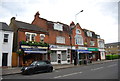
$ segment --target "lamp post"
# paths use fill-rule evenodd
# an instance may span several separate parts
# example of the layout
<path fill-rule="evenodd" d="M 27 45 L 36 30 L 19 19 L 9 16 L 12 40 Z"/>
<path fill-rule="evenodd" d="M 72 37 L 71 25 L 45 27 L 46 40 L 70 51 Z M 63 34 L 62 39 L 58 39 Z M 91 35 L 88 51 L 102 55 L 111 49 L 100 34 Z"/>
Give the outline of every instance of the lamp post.
<path fill-rule="evenodd" d="M 84 11 L 83 10 L 79 11 L 76 15 L 75 13 L 75 21 L 77 24 L 77 19 L 76 19 L 78 14 Z"/>
<path fill-rule="evenodd" d="M 76 66 L 79 62 L 79 57 L 78 52 L 76 49 L 75 55 L 74 62 L 75 60 L 75 64 Z M 80 11 L 76 14 L 75 15 L 75 21 L 77 24 L 77 18 L 76 20 L 77 16 L 78 15 L 82 12 L 84 11 L 82 10 Z M 78 49 L 78 44 L 76 48 L 77 49 Z"/>
<path fill-rule="evenodd" d="M 72 63 L 72 56 L 73 58 L 72 53 L 72 30 L 74 29 L 75 25 L 73 21 L 72 22 L 70 25 L 69 29 L 69 33 L 70 43 L 71 55 L 71 65 Z"/>

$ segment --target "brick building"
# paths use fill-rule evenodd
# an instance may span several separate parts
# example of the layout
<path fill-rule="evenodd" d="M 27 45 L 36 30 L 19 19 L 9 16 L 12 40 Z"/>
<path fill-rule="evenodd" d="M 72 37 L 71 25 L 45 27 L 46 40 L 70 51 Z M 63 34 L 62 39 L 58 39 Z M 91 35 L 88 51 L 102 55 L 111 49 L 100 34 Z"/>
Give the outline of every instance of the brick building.
<path fill-rule="evenodd" d="M 13 56 L 12 63 L 13 61 L 12 65 L 13 64 L 12 66 L 17 66 L 30 65 L 28 64 L 35 60 L 46 60 L 50 59 L 50 57 L 47 50 L 48 50 L 48 44 L 45 42 L 48 42 L 48 32 L 42 28 L 41 27 L 37 27 L 36 25 L 31 24 L 20 21 L 15 20 L 15 17 L 13 17 L 12 19 L 11 17 L 10 27 L 13 29 L 14 33 L 13 52 Z"/>
<path fill-rule="evenodd" d="M 48 21 L 48 20 L 41 18 L 39 13 L 38 11 L 35 15 L 35 17 L 32 23 L 33 24 L 43 28 L 47 31 L 49 32 L 48 41 L 49 39 L 48 43 L 50 44 L 51 51 L 52 51 L 50 55 L 51 55 L 51 59 L 52 63 L 56 64 L 59 63 L 63 64 L 64 63 L 69 63 L 69 62 L 73 63 L 74 57 L 78 60 L 83 59 L 90 59 L 88 58 L 92 57 L 94 61 L 95 60 L 101 59 L 101 58 L 98 47 L 97 34 L 95 34 L 95 32 L 85 29 L 82 29 L 79 24 L 78 22 L 75 26 L 74 22 L 71 23 L 69 27 L 68 25 L 58 22 Z M 72 54 L 71 52 L 72 49 Z"/>
<path fill-rule="evenodd" d="M 57 22 L 49 21 L 38 16 L 40 15 L 38 11 L 35 15 L 35 18 L 32 23 L 33 24 L 43 28 L 47 31 L 49 32 L 48 37 L 48 42 L 46 43 L 49 43 L 51 52 L 50 57 L 52 65 L 53 64 L 60 64 L 58 63 L 62 64 L 66 63 L 70 63 L 70 59 L 71 55 L 70 56 L 71 52 L 70 54 L 70 47 L 71 49 L 70 44 L 69 30 L 69 26 L 60 22 Z"/>
<path fill-rule="evenodd" d="M 102 39 L 98 38 L 98 35 L 94 32 L 86 29 L 82 29 L 79 23 L 78 23 L 75 25 L 73 21 L 70 25 L 70 26 L 66 24 L 59 22 L 57 22 L 49 21 L 43 18 L 41 18 L 39 12 L 37 12 L 34 17 L 34 19 L 31 24 L 20 21 L 15 20 L 14 16 L 11 20 L 10 26 L 14 31 L 14 36 L 13 53 L 13 65 L 17 65 L 18 61 L 14 61 L 18 56 L 19 55 L 19 65 L 23 65 L 28 63 L 25 63 L 30 60 L 30 61 L 37 60 L 50 60 L 52 64 L 68 64 L 78 62 L 82 59 L 89 59 L 91 58 L 96 61 L 101 58 L 103 59 L 105 58 L 101 57 L 102 53 L 103 55 L 104 47 L 100 47 L 101 44 L 104 44 L 104 41 Z M 101 42 L 102 40 L 103 42 Z M 18 54 L 16 54 L 17 52 Z"/>
<path fill-rule="evenodd" d="M 113 43 L 109 43 L 105 44 L 106 55 L 112 55 L 117 54 L 115 55 L 120 55 L 120 42 L 115 42 Z"/>

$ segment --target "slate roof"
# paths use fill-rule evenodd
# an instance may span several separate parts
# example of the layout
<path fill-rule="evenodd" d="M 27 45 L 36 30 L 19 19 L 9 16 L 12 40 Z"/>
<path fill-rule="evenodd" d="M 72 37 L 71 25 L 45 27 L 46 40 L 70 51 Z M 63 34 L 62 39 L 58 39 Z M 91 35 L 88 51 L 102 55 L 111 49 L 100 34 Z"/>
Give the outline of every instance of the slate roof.
<path fill-rule="evenodd" d="M 112 43 L 107 43 L 104 45 L 120 45 L 120 42 L 114 42 Z"/>
<path fill-rule="evenodd" d="M 92 32 L 92 36 L 93 38 L 97 38 L 97 34 L 94 33 L 96 32 L 90 31 Z M 87 31 L 89 31 L 91 30 L 83 29 L 84 32 L 87 37 L 89 37 L 87 35 Z"/>
<path fill-rule="evenodd" d="M 27 23 L 21 21 L 17 21 L 16 19 L 16 24 L 18 28 L 20 28 L 30 30 L 36 31 L 45 32 L 47 33 L 47 31 L 42 28 L 39 27 L 35 25 Z"/>
<path fill-rule="evenodd" d="M 4 22 L 0 22 L 0 30 L 9 31 L 14 31 Z"/>

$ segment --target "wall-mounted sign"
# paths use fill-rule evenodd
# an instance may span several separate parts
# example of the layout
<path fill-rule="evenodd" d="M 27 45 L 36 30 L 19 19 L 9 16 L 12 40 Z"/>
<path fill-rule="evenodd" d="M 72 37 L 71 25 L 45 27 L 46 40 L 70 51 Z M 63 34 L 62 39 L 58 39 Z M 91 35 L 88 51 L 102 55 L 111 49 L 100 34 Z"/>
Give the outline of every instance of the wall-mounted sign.
<path fill-rule="evenodd" d="M 98 48 L 88 48 L 89 51 L 98 51 Z"/>

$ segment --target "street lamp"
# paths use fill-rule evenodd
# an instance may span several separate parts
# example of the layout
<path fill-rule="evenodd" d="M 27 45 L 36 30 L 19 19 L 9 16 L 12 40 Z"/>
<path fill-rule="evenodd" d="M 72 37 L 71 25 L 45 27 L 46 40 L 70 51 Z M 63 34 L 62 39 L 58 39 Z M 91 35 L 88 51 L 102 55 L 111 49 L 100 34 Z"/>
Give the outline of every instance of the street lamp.
<path fill-rule="evenodd" d="M 83 12 L 83 10 L 79 11 L 76 15 L 75 13 L 75 21 L 77 24 L 77 19 L 76 18 L 79 13 Z"/>
<path fill-rule="evenodd" d="M 69 30 L 69 36 L 70 40 L 71 52 L 71 64 L 72 62 L 72 30 L 74 29 L 75 25 L 73 21 L 72 22 L 70 25 Z"/>
<path fill-rule="evenodd" d="M 76 50 L 74 58 L 75 57 L 74 59 L 75 63 L 76 66 L 79 62 L 78 53 Z M 75 21 L 77 24 L 77 19 L 76 19 L 78 14 L 84 11 L 83 10 L 79 11 L 76 15 L 75 13 Z M 78 50 L 78 47 L 77 48 Z"/>

